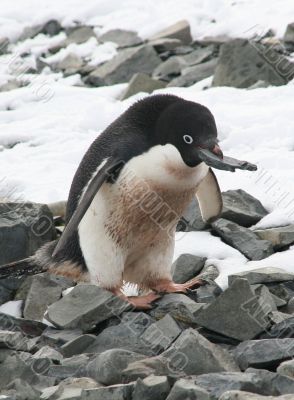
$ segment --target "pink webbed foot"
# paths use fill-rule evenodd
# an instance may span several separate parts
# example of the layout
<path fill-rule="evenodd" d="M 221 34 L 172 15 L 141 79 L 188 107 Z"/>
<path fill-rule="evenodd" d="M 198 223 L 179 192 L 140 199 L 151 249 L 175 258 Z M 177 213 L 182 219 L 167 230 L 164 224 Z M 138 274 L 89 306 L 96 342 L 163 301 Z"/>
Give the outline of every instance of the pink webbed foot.
<path fill-rule="evenodd" d="M 159 293 L 186 293 L 188 289 L 194 289 L 200 286 L 205 285 L 206 282 L 203 280 L 198 278 L 194 278 L 189 281 L 183 284 L 178 284 L 170 280 L 159 280 L 153 287 L 152 285 L 152 289 Z"/>
<path fill-rule="evenodd" d="M 121 290 L 121 289 L 116 288 L 114 289 L 110 289 L 111 292 L 117 296 L 130 303 L 135 309 L 142 310 L 148 310 L 152 308 L 152 302 L 153 302 L 161 297 L 159 294 L 152 292 L 146 295 L 140 296 L 126 296 Z"/>

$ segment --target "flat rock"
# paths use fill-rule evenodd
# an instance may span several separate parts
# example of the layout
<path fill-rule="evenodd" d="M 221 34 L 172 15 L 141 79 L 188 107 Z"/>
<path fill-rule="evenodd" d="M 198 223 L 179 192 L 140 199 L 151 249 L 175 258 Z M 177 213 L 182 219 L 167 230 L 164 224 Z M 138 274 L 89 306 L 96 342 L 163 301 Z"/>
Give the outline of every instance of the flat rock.
<path fill-rule="evenodd" d="M 241 391 L 229 391 L 227 392 L 226 392 L 221 396 L 219 400 L 292 400 L 292 394 L 285 395 L 279 396 L 265 396 L 253 393 Z"/>
<path fill-rule="evenodd" d="M 181 72 L 180 76 L 172 80 L 167 86 L 170 87 L 187 87 L 191 86 L 199 81 L 200 81 L 213 75 L 217 64 L 217 57 L 210 60 L 200 64 L 185 68 Z"/>
<path fill-rule="evenodd" d="M 54 70 L 59 71 L 64 71 L 65 75 L 73 74 L 78 72 L 79 70 L 83 65 L 84 64 L 82 58 L 77 55 L 73 53 L 69 53 L 64 59 L 58 62 L 53 65 Z"/>
<path fill-rule="evenodd" d="M 143 333 L 154 320 L 148 315 L 144 313 L 129 313 L 133 315 L 124 316 L 118 325 L 108 327 L 99 334 L 96 339 L 85 351 L 89 353 L 101 353 L 109 349 L 117 348 L 131 351 L 146 355 L 154 355 L 153 349 L 141 338 Z"/>
<path fill-rule="evenodd" d="M 178 380 L 175 383 L 166 400 L 178 400 L 189 399 L 206 400 L 210 400 L 210 397 L 208 392 L 204 389 L 194 383 L 192 379 L 186 379 L 182 378 Z"/>
<path fill-rule="evenodd" d="M 139 73 L 151 74 L 156 67 L 161 63 L 161 61 L 153 47 L 148 45 L 147 45 L 126 49 L 121 51 L 111 60 L 106 62 L 97 68 L 85 78 L 85 83 L 96 86 L 112 85 L 118 83 L 126 82 L 130 80 L 134 74 Z"/>
<path fill-rule="evenodd" d="M 111 293 L 95 285 L 78 285 L 67 295 L 57 302 L 49 306 L 46 316 L 48 320 L 58 327 L 63 328 L 80 328 L 85 332 L 91 330 L 99 323 L 115 315 L 120 315 L 121 313 L 129 308 L 129 304 Z"/>
<path fill-rule="evenodd" d="M 208 391 L 211 397 L 211 400 L 218 400 L 222 394 L 230 390 L 249 391 L 253 393 L 262 393 L 267 396 L 270 395 L 281 395 L 291 393 L 294 391 L 294 379 L 289 378 L 281 375 L 264 370 L 259 370 L 250 368 L 245 372 L 228 372 L 204 374 L 197 377 L 196 376 L 194 381 L 196 385 L 198 385 Z"/>
<path fill-rule="evenodd" d="M 170 390 L 170 385 L 166 376 L 151 376 L 145 378 L 143 380 L 139 378 L 135 384 L 134 391 L 132 396 L 132 400 L 149 400 L 153 399 L 160 400 L 165 400 Z"/>
<path fill-rule="evenodd" d="M 63 44 L 63 48 L 72 43 L 78 44 L 81 44 L 87 41 L 92 37 L 96 37 L 96 35 L 92 27 L 88 26 L 83 26 L 75 28 L 74 28 L 69 32 L 68 36 Z"/>
<path fill-rule="evenodd" d="M 294 224 L 286 226 L 285 226 L 267 229 L 262 230 L 256 229 L 258 230 L 254 230 L 254 233 L 261 239 L 270 241 L 276 250 L 282 249 L 294 243 Z"/>
<path fill-rule="evenodd" d="M 162 39 L 157 39 L 151 40 L 148 42 L 156 51 L 156 52 L 160 54 L 160 53 L 167 52 L 173 50 L 179 46 L 180 46 L 182 42 L 178 39 L 166 38 L 160 38 Z"/>
<path fill-rule="evenodd" d="M 223 203 L 223 210 L 221 216 L 226 219 L 236 223 L 242 226 L 247 227 L 254 225 L 258 222 L 265 216 L 269 213 L 263 206 L 260 201 L 243 190 L 239 189 L 237 190 L 229 190 L 222 193 Z"/>
<path fill-rule="evenodd" d="M 283 362 L 278 366 L 277 371 L 279 374 L 287 376 L 294 379 L 294 360 L 292 359 L 293 360 L 288 360 Z"/>
<path fill-rule="evenodd" d="M 60 352 L 49 346 L 43 346 L 42 348 L 35 353 L 33 353 L 35 354 L 31 357 L 37 359 L 48 358 L 53 361 L 59 361 L 63 359 L 63 355 Z"/>
<path fill-rule="evenodd" d="M 233 284 L 227 289 L 213 302 L 206 307 L 202 312 L 198 313 L 195 317 L 199 325 L 218 333 L 241 341 L 254 338 L 257 335 L 264 331 L 269 324 L 268 315 L 270 310 L 264 310 L 263 305 L 256 296 L 253 290 L 245 279 L 240 279 L 233 282 Z"/>
<path fill-rule="evenodd" d="M 248 258 L 251 260 L 260 260 L 269 256 L 274 252 L 271 242 L 264 240 L 259 239 L 252 231 L 226 219 L 221 218 L 216 221 L 212 223 L 212 228 L 215 233 L 222 238 L 223 241 L 238 250 Z"/>
<path fill-rule="evenodd" d="M 23 350 L 26 351 L 27 347 L 27 340 L 24 335 L 23 335 L 19 332 L 14 332 L 2 330 L 0 330 L 0 349 L 6 348 L 9 349 Z"/>
<path fill-rule="evenodd" d="M 246 88 L 261 80 L 277 86 L 285 84 L 292 76 L 279 74 L 277 68 L 273 67 L 278 60 L 282 61 L 285 57 L 278 53 L 273 48 L 263 46 L 259 43 L 245 39 L 235 39 L 225 43 L 221 47 L 219 61 L 215 71 L 212 86 L 231 86 L 241 88 Z M 289 61 L 289 68 L 291 63 Z"/>
<path fill-rule="evenodd" d="M 122 374 L 124 382 L 131 382 L 135 381 L 140 378 L 140 379 L 144 379 L 152 375 L 159 376 L 169 376 L 173 377 L 178 376 L 173 369 L 169 368 L 168 361 L 160 355 L 159 356 L 151 357 L 138 361 L 129 364 L 127 368 L 123 372 Z"/>
<path fill-rule="evenodd" d="M 138 35 L 135 31 L 131 31 L 119 29 L 112 29 L 99 36 L 99 41 L 104 43 L 105 42 L 113 42 L 117 44 L 119 48 L 136 46 L 140 44 L 142 44 L 143 41 Z"/>
<path fill-rule="evenodd" d="M 267 310 L 267 308 L 271 314 L 273 311 L 277 311 L 277 306 L 275 300 L 273 296 L 265 285 L 259 284 L 251 286 L 258 299 L 261 304 L 263 304 L 263 310 Z"/>
<path fill-rule="evenodd" d="M 189 23 L 185 20 L 181 20 L 176 23 L 157 33 L 148 39 L 151 40 L 166 38 L 179 39 L 182 43 L 187 45 L 191 43 L 192 41 L 191 31 Z"/>
<path fill-rule="evenodd" d="M 56 234 L 52 215 L 49 209 L 46 205 L 34 203 L 16 203 L 10 202 L 8 203 L 0 203 L 0 265 L 8 263 L 28 257 L 35 253 L 37 249 L 47 242 L 55 239 Z"/>
<path fill-rule="evenodd" d="M 201 279 L 209 281 L 214 281 L 219 275 L 220 274 L 218 268 L 214 265 L 210 265 L 208 264 L 204 266 L 202 270 L 198 276 L 199 279 Z"/>
<path fill-rule="evenodd" d="M 294 274 L 288 272 L 280 268 L 272 267 L 265 267 L 263 268 L 259 268 L 254 270 L 241 272 L 236 274 L 229 275 L 228 280 L 230 286 L 236 279 L 243 278 L 247 280 L 250 284 L 269 283 L 273 282 L 294 281 Z"/>
<path fill-rule="evenodd" d="M 15 396 L 16 397 L 12 396 L 13 399 L 20 400 L 27 400 L 25 399 L 34 400 L 39 400 L 40 396 L 40 391 L 35 389 L 35 388 L 28 384 L 25 380 L 18 378 L 14 380 L 6 387 L 7 393 L 15 391 Z M 4 394 L 6 392 L 0 392 Z"/>
<path fill-rule="evenodd" d="M 167 59 L 167 60 L 160 64 L 156 67 L 153 73 L 153 77 L 157 79 L 161 79 L 167 81 L 169 81 L 176 77 L 180 75 L 183 68 L 187 67 L 186 63 L 181 56 L 174 56 Z"/>
<path fill-rule="evenodd" d="M 283 339 L 271 339 L 255 340 L 245 341 L 237 346 L 237 347 L 234 351 L 234 355 L 237 362 L 242 371 L 250 367 L 257 368 L 261 368 L 273 370 L 282 362 L 294 356 L 294 339 L 290 338 Z"/>
<path fill-rule="evenodd" d="M 78 400 L 98 400 L 96 399 L 103 400 L 130 400 L 134 387 L 134 383 L 128 383 L 130 384 L 118 385 L 114 385 L 106 387 L 101 387 L 94 389 L 84 389 Z"/>
<path fill-rule="evenodd" d="M 288 23 L 283 39 L 286 44 L 290 43 L 290 44 L 294 45 L 294 22 L 293 22 L 289 24 Z"/>
<path fill-rule="evenodd" d="M 270 315 L 270 320 L 275 324 L 281 323 L 282 322 L 287 319 L 292 318 L 292 316 L 291 314 L 287 314 L 279 311 L 273 311 Z"/>
<path fill-rule="evenodd" d="M 181 254 L 177 259 L 172 265 L 172 271 L 173 281 L 177 283 L 184 283 L 195 277 L 200 273 L 203 268 L 207 258 L 203 257 L 199 257 L 191 254 Z"/>
<path fill-rule="evenodd" d="M 15 332 L 19 332 L 28 337 L 28 338 L 33 337 L 40 336 L 47 327 L 43 322 L 33 321 L 21 318 L 14 317 L 8 314 L 0 313 L 0 329 L 2 330 Z"/>
<path fill-rule="evenodd" d="M 131 79 L 129 83 L 127 88 L 122 97 L 122 101 L 123 100 L 140 92 L 152 93 L 154 90 L 161 89 L 165 87 L 166 87 L 166 83 L 160 80 L 152 79 L 149 75 L 141 73 L 136 73 Z"/>
<path fill-rule="evenodd" d="M 193 299 L 195 294 L 195 300 L 199 303 L 209 303 L 214 302 L 217 297 L 223 292 L 221 288 L 213 281 L 210 281 L 207 277 L 206 280 L 205 284 L 194 290 L 189 293 L 190 298 L 191 296 Z M 200 274 L 199 277 L 200 279 Z"/>
<path fill-rule="evenodd" d="M 87 370 L 88 376 L 105 385 L 112 385 L 124 382 L 123 381 L 122 372 L 131 363 L 145 358 L 145 356 L 128 350 L 120 349 L 111 349 L 104 352 L 98 355 L 88 363 Z"/>
<path fill-rule="evenodd" d="M 157 302 L 157 306 L 150 311 L 150 315 L 157 319 L 162 319 L 165 315 L 169 314 L 172 318 L 181 323 L 185 323 L 189 326 L 195 326 L 197 323 L 195 318 L 200 311 L 206 306 L 202 303 L 197 303 L 184 294 L 167 294 L 161 299 Z"/>
<path fill-rule="evenodd" d="M 260 338 L 264 339 L 285 338 L 294 338 L 294 316 L 289 314 L 289 318 L 285 319 L 281 322 L 278 323 L 274 325 L 260 336 Z"/>
<path fill-rule="evenodd" d="M 196 375 L 209 372 L 232 371 L 238 371 L 238 367 L 229 353 L 217 345 L 210 342 L 196 331 L 190 328 L 182 333 L 170 347 L 170 348 L 160 355 L 168 361 L 168 366 L 176 372 L 179 371 L 183 372 L 187 375 Z"/>
<path fill-rule="evenodd" d="M 61 346 L 60 350 L 65 357 L 70 357 L 77 354 L 83 353 L 87 347 L 88 348 L 92 343 L 94 343 L 96 339 L 96 335 L 87 334 L 85 334 L 73 339 Z"/>
<path fill-rule="evenodd" d="M 82 330 L 77 328 L 78 329 L 65 329 L 61 330 L 46 326 L 46 328 L 42 333 L 40 340 L 41 343 L 59 347 L 70 341 L 74 340 L 82 334 Z"/>
<path fill-rule="evenodd" d="M 154 353 L 157 354 L 167 349 L 176 338 L 181 334 L 182 330 L 171 316 L 168 314 L 163 317 L 163 318 L 156 322 L 150 325 L 144 332 L 141 337 L 144 342 L 153 349 Z"/>
<path fill-rule="evenodd" d="M 41 274 L 33 277 L 30 288 L 28 292 L 25 304 L 23 313 L 25 318 L 35 320 L 42 321 L 46 310 L 51 304 L 59 300 L 62 294 L 62 286 L 61 286 L 53 280 L 52 281 L 49 274 Z"/>

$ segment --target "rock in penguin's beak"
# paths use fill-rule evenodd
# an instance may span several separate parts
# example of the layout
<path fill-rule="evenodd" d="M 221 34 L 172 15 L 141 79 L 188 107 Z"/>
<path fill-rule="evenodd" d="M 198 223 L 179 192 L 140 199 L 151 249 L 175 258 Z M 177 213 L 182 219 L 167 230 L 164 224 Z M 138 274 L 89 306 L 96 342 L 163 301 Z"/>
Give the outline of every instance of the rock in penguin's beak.
<path fill-rule="evenodd" d="M 221 170 L 225 170 L 233 172 L 237 169 L 241 169 L 246 170 L 253 171 L 257 170 L 257 166 L 246 161 L 239 160 L 229 157 L 224 156 L 222 151 L 218 144 L 214 144 L 214 145 L 207 148 L 198 147 L 199 158 L 207 164 L 207 165 Z"/>

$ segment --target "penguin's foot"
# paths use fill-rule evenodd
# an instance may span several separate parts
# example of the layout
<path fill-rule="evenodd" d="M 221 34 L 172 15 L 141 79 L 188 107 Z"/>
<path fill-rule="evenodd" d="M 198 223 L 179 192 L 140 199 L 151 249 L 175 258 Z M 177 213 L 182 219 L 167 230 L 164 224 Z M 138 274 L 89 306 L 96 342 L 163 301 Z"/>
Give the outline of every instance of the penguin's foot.
<path fill-rule="evenodd" d="M 198 278 L 194 278 L 189 281 L 183 284 L 178 284 L 170 280 L 160 280 L 151 288 L 154 290 L 158 293 L 186 293 L 188 289 L 193 289 L 203 285 L 206 283 L 204 280 Z"/>
<path fill-rule="evenodd" d="M 160 298 L 161 297 L 158 293 L 150 292 L 149 294 L 141 296 L 127 296 L 122 292 L 120 288 L 109 289 L 115 295 L 130 303 L 135 309 L 141 310 L 145 310 L 152 309 L 152 302 Z"/>

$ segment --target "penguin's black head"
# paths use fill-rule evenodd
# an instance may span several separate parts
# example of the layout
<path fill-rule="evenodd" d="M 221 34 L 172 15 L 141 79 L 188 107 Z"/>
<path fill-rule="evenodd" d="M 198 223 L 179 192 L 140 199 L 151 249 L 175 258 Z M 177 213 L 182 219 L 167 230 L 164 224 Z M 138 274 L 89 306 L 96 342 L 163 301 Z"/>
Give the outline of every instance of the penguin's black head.
<path fill-rule="evenodd" d="M 221 158 L 223 154 L 217 143 L 217 130 L 215 121 L 211 112 L 204 106 L 200 104 L 178 98 L 178 100 L 166 107 L 159 117 L 156 126 L 156 136 L 159 143 L 163 145 L 169 143 L 173 145 L 178 149 L 185 164 L 193 168 L 202 162 L 199 153 L 199 149 L 206 149 Z"/>

